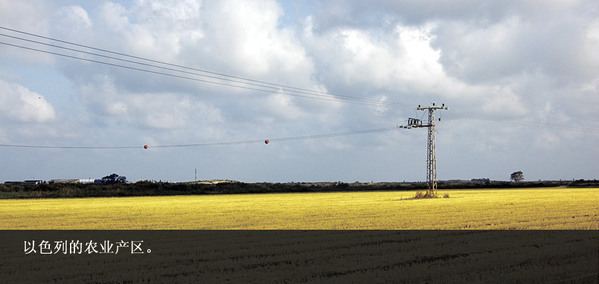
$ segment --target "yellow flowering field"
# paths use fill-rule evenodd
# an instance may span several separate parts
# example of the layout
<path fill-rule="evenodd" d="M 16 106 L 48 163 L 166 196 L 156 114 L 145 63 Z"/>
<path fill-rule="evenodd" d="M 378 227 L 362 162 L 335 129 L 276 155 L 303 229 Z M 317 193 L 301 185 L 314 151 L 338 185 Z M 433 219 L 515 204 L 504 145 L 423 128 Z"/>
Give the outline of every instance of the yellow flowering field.
<path fill-rule="evenodd" d="M 39 229 L 66 230 L 123 230 L 134 229 L 155 230 L 170 229 L 197 230 L 261 230 L 268 229 L 313 230 L 377 229 L 388 230 L 424 229 L 495 229 L 499 230 L 518 229 L 556 229 L 599 230 L 599 188 L 536 188 L 523 189 L 440 190 L 439 195 L 449 194 L 449 198 L 426 199 L 411 199 L 416 191 L 260 194 L 176 196 L 144 197 L 83 198 L 0 200 L 0 229 L 7 230 L 19 229 L 28 230 Z"/>

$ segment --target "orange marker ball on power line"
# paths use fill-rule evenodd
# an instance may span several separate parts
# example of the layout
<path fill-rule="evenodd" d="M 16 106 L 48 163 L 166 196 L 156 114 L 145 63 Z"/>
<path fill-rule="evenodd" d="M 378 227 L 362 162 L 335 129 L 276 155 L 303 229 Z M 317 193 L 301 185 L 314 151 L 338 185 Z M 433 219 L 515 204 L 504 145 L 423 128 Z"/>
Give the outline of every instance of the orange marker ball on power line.
<path fill-rule="evenodd" d="M 269 144 L 269 140 L 267 138 L 265 141 L 265 144 Z"/>
<path fill-rule="evenodd" d="M 148 149 L 148 145 L 144 145 L 144 149 Z"/>

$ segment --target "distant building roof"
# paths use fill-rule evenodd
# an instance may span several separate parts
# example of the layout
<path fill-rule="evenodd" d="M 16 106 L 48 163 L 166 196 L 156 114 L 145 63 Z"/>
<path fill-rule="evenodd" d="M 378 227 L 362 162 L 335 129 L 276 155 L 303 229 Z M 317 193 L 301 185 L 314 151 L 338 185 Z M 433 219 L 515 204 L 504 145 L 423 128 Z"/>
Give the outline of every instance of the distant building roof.
<path fill-rule="evenodd" d="M 48 183 L 79 183 L 79 179 L 52 179 L 48 181 L 50 182 Z"/>

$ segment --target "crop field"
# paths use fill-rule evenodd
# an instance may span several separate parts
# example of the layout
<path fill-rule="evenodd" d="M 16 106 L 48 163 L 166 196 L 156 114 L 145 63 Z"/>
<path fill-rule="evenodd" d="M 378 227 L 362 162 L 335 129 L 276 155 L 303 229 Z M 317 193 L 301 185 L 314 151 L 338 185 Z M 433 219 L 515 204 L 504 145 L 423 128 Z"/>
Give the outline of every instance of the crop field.
<path fill-rule="evenodd" d="M 474 231 L 468 230 L 450 231 L 209 231 L 86 231 L 82 232 L 12 231 L 0 232 L 0 277 L 6 283 L 180 283 L 369 283 L 597 283 L 599 272 L 599 238 L 596 231 Z M 152 252 L 141 255 L 122 254 L 42 255 L 24 255 L 23 240 L 49 240 L 74 239 L 86 240 L 144 240 L 144 247 Z"/>
<path fill-rule="evenodd" d="M 411 191 L 385 192 L 299 193 L 139 197 L 0 200 L 0 229 L 5 230 L 172 230 L 381 230 L 426 230 L 430 229 L 455 230 L 469 229 L 486 230 L 538 230 L 599 230 L 599 188 L 536 188 L 529 189 L 473 190 L 441 190 L 440 195 L 448 194 L 450 198 L 424 199 L 411 199 L 416 193 Z"/>
<path fill-rule="evenodd" d="M 449 194 L 450 198 L 410 199 L 417 192 L 366 192 L 258 194 L 103 198 L 23 199 L 0 200 L 0 279 L 13 283 L 138 283 L 142 282 L 275 283 L 502 283 L 599 283 L 599 188 L 543 188 L 538 189 L 466 190 L 441 190 L 440 195 Z M 143 241 L 144 254 L 89 254 L 24 254 L 24 242 L 54 242 L 63 240 L 93 242 Z"/>

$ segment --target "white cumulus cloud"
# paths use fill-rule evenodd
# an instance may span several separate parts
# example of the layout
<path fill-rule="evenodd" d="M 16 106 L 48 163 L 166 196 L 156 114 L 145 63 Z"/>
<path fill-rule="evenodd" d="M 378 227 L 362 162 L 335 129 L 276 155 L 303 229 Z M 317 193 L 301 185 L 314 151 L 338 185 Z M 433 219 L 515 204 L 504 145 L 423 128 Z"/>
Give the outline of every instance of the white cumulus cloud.
<path fill-rule="evenodd" d="M 0 101 L 3 101 L 0 105 L 0 115 L 4 120 L 22 122 L 45 123 L 56 119 L 54 108 L 47 102 L 43 96 L 26 88 L 18 84 L 5 81 L 0 79 Z"/>

